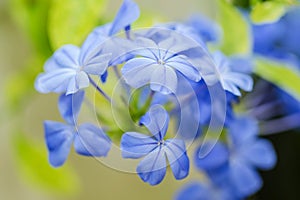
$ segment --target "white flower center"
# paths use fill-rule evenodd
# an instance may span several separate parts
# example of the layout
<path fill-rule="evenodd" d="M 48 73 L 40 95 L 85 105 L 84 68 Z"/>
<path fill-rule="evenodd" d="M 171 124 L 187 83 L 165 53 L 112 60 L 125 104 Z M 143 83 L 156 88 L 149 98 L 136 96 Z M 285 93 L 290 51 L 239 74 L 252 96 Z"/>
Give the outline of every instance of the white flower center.
<path fill-rule="evenodd" d="M 161 59 L 160 58 L 157 62 L 158 64 L 163 65 L 165 64 L 165 61 Z"/>
<path fill-rule="evenodd" d="M 158 146 L 163 145 L 164 145 L 165 141 L 163 140 L 159 141 L 157 143 Z"/>

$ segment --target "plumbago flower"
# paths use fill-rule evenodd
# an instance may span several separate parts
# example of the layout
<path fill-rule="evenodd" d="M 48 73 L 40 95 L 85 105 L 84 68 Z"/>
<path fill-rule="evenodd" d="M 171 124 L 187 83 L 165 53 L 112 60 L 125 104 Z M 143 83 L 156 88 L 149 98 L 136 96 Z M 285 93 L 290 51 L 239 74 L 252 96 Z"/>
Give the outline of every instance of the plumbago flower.
<path fill-rule="evenodd" d="M 111 147 L 111 142 L 102 129 L 89 123 L 84 123 L 77 127 L 77 119 L 82 102 L 84 98 L 84 91 L 81 90 L 75 94 L 69 95 L 61 95 L 59 99 L 59 109 L 60 113 L 67 123 L 65 124 L 60 122 L 50 121 L 44 121 L 45 136 L 48 149 L 49 153 L 49 161 L 52 166 L 57 167 L 63 165 L 67 158 L 71 148 L 72 143 L 74 142 L 74 147 L 76 152 L 81 155 L 90 156 L 106 156 L 109 151 Z"/>
<path fill-rule="evenodd" d="M 111 59 L 114 53 L 112 48 L 105 49 L 104 41 L 110 36 L 125 28 L 128 29 L 131 23 L 137 19 L 139 15 L 139 10 L 136 4 L 130 0 L 125 0 L 122 5 L 113 23 L 99 27 L 87 37 L 81 48 L 73 45 L 65 45 L 58 49 L 50 59 L 46 63 L 44 67 L 45 72 L 39 75 L 36 80 L 35 85 L 36 90 L 42 93 L 47 93 L 52 92 L 59 93 L 74 94 L 80 89 L 88 87 L 91 80 L 90 75 L 105 76 L 106 71 L 108 66 L 112 64 Z M 103 31 L 98 30 L 107 30 L 107 32 Z"/>
<path fill-rule="evenodd" d="M 127 84 L 134 88 L 139 88 L 149 83 L 152 90 L 165 94 L 175 93 L 177 88 L 178 78 L 176 73 L 179 72 L 183 74 L 187 78 L 193 81 L 197 82 L 201 80 L 201 76 L 200 69 L 196 67 L 188 61 L 188 57 L 179 53 L 194 47 L 198 47 L 196 43 L 193 44 L 183 40 L 182 36 L 174 34 L 170 34 L 168 38 L 157 42 L 154 40 L 141 37 L 135 40 L 139 49 L 132 52 L 133 55 L 138 56 L 126 62 L 121 71 Z M 162 34 L 170 33 L 170 31 L 161 31 Z"/>
<path fill-rule="evenodd" d="M 276 164 L 276 155 L 270 142 L 264 139 L 257 138 L 258 130 L 257 124 L 254 120 L 244 117 L 235 119 L 230 125 L 229 130 L 228 141 L 226 144 L 222 142 L 217 142 L 211 152 L 207 155 L 203 157 L 201 152 L 205 152 L 205 148 L 211 146 L 210 141 L 200 146 L 197 150 L 195 156 L 195 164 L 197 168 L 205 172 L 209 178 L 213 183 L 214 187 L 217 187 L 219 191 L 225 192 L 230 191 L 231 195 L 229 199 L 242 199 L 254 193 L 260 189 L 262 185 L 262 181 L 255 169 L 256 168 L 263 170 L 271 169 Z M 219 199 L 224 199 L 221 195 Z"/>
<path fill-rule="evenodd" d="M 286 66 L 291 68 L 299 73 L 300 65 L 300 42 L 299 38 L 300 30 L 300 21 L 298 20 L 300 16 L 300 6 L 290 8 L 284 16 L 276 22 L 268 24 L 261 24 L 257 25 L 251 24 L 253 37 L 253 53 L 268 59 L 274 62 L 279 62 Z M 251 111 L 250 114 L 261 121 L 264 134 L 272 134 L 295 129 L 299 129 L 300 125 L 300 101 L 288 93 L 272 83 L 262 80 L 260 80 L 251 94 L 247 95 L 246 104 Z"/>
<path fill-rule="evenodd" d="M 191 182 L 186 185 L 180 190 L 177 193 L 174 199 L 177 200 L 233 200 L 235 199 L 233 193 L 225 184 L 224 187 L 220 187 L 214 183 L 209 181 L 203 182 Z"/>
<path fill-rule="evenodd" d="M 248 92 L 252 90 L 253 86 L 253 79 L 247 74 L 242 73 L 236 70 L 233 70 L 227 58 L 220 52 L 217 52 L 213 54 L 213 58 L 218 70 L 220 74 L 220 80 L 221 84 L 224 89 L 225 90 L 230 92 L 237 96 L 241 96 L 241 92 L 239 91 L 239 87 L 240 88 Z"/>
<path fill-rule="evenodd" d="M 169 120 L 168 113 L 159 105 L 153 105 L 140 122 L 148 128 L 152 135 L 150 136 L 135 132 L 127 132 L 122 136 L 121 145 L 122 154 L 123 158 L 131 158 L 135 159 L 144 157 L 137 167 L 137 173 L 144 182 L 147 182 L 151 185 L 159 184 L 163 179 L 166 173 L 166 166 L 167 168 L 166 157 L 168 160 L 174 176 L 177 180 L 185 178 L 188 174 L 189 170 L 189 160 L 186 153 L 184 140 L 176 139 L 172 139 L 164 140 L 168 128 Z"/>

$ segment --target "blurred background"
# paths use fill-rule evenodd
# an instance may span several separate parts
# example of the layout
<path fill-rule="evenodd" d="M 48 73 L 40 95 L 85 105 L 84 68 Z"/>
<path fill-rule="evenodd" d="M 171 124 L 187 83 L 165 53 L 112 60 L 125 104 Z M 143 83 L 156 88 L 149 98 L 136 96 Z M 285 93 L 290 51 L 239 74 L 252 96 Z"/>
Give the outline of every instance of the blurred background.
<path fill-rule="evenodd" d="M 136 174 L 123 173 L 109 168 L 94 159 L 78 156 L 73 151 L 63 168 L 55 169 L 48 164 L 46 147 L 44 143 L 43 122 L 46 119 L 60 120 L 56 105 L 57 95 L 41 95 L 34 91 L 33 84 L 36 75 L 42 70 L 43 64 L 56 48 L 64 43 L 74 41 L 80 44 L 82 40 L 96 25 L 105 23 L 112 19 L 123 1 L 119 0 L 87 0 L 87 7 L 81 7 L 80 1 L 72 0 L 63 0 L 67 3 L 60 4 L 58 0 L 53 0 L 54 4 L 50 6 L 50 0 L 0 0 L 0 123 L 0 199 L 21 200 L 84 199 L 145 199 L 171 199 L 179 187 L 189 180 L 175 181 L 169 172 L 166 178 L 159 186 L 152 187 L 142 182 Z M 296 132 L 288 132 L 267 137 L 273 142 L 278 155 L 278 165 L 271 171 L 262 173 L 265 183 L 263 189 L 250 199 L 297 199 L 300 186 L 299 182 L 300 174 L 300 134 Z M 187 19 L 191 14 L 200 13 L 214 19 L 217 11 L 215 1 L 195 0 L 150 0 L 136 0 L 140 7 L 142 15 L 137 25 L 146 26 L 164 19 L 168 21 L 183 20 Z M 79 23 L 86 24 L 73 33 L 71 27 Z M 83 16 L 81 21 L 75 21 L 77 15 Z M 66 17 L 70 12 L 72 16 Z"/>

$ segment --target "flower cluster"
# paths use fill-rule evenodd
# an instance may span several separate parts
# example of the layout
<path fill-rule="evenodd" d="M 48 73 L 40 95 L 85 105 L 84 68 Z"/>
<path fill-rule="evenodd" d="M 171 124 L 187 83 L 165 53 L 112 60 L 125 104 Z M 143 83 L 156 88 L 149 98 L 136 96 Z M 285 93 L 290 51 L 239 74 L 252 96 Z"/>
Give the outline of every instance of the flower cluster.
<path fill-rule="evenodd" d="M 212 44 L 221 40 L 220 28 L 211 21 L 201 16 L 195 16 L 186 22 L 158 24 L 150 28 L 139 30 L 132 30 L 131 25 L 140 15 L 139 7 L 131 0 L 124 0 L 113 22 L 94 28 L 80 47 L 69 44 L 59 48 L 45 64 L 43 73 L 38 76 L 35 83 L 35 89 L 41 93 L 60 93 L 58 104 L 59 111 L 66 123 L 45 121 L 44 125 L 46 142 L 49 153 L 49 161 L 52 166 L 59 167 L 65 162 L 70 151 L 72 143 L 76 152 L 81 155 L 99 157 L 108 155 L 113 141 L 120 142 L 122 157 L 126 159 L 141 159 L 135 170 L 140 178 L 151 185 L 162 183 L 169 165 L 176 180 L 185 179 L 189 174 L 190 162 L 196 166 L 197 172 L 203 174 L 204 179 L 186 185 L 176 194 L 176 200 L 191 199 L 243 199 L 257 192 L 262 187 L 262 181 L 257 170 L 269 170 L 276 164 L 276 155 L 271 143 L 259 137 L 258 115 L 253 112 L 236 113 L 234 106 L 240 102 L 244 92 L 252 92 L 254 82 L 251 76 L 253 66 L 251 56 L 226 56 L 220 51 L 211 51 L 207 44 Z M 293 36 L 285 38 L 286 33 L 277 32 L 272 37 L 263 34 L 266 29 L 280 28 L 290 22 L 289 17 L 300 13 L 292 11 L 275 25 L 253 26 L 254 40 L 254 52 L 277 59 L 287 59 L 299 67 L 300 52 Z M 115 129 L 116 125 L 107 120 L 98 119 L 102 128 L 91 123 L 79 123 L 79 113 L 84 102 L 90 103 L 88 89 L 90 85 L 113 106 L 122 107 L 129 110 L 134 125 L 125 130 Z M 101 87 L 114 78 L 118 78 L 122 86 L 121 101 L 113 98 Z M 195 145 L 197 151 L 187 153 L 190 145 Z M 249 105 L 257 98 L 253 95 L 247 98 Z M 279 40 L 282 44 L 277 50 L 271 45 L 278 44 Z M 269 83 L 263 82 L 264 88 L 259 93 L 264 92 Z M 287 49 L 294 52 L 293 56 L 289 53 L 283 54 L 278 52 L 287 52 Z M 265 93 L 259 95 L 265 103 Z M 295 25 L 295 31 L 299 31 L 299 26 Z M 189 153 L 194 154 L 190 160 Z M 126 97 L 131 100 L 126 102 Z M 299 107 L 299 102 L 294 100 Z"/>

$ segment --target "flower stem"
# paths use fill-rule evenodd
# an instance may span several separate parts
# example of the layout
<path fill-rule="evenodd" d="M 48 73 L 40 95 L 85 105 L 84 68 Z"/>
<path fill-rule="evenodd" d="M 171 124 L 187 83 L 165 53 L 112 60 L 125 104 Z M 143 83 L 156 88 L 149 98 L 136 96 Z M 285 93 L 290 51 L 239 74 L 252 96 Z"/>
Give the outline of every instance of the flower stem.
<path fill-rule="evenodd" d="M 98 92 L 106 98 L 104 99 L 107 99 L 111 104 L 112 101 L 110 97 L 95 83 L 93 79 L 89 76 L 90 83 L 95 87 L 95 90 L 96 88 Z"/>
<path fill-rule="evenodd" d="M 297 113 L 289 115 L 288 116 L 277 119 L 272 120 L 263 122 L 261 125 L 261 131 L 262 135 L 269 135 L 286 131 L 291 130 L 296 128 L 300 128 L 300 122 L 299 124 L 300 118 L 300 113 Z"/>

